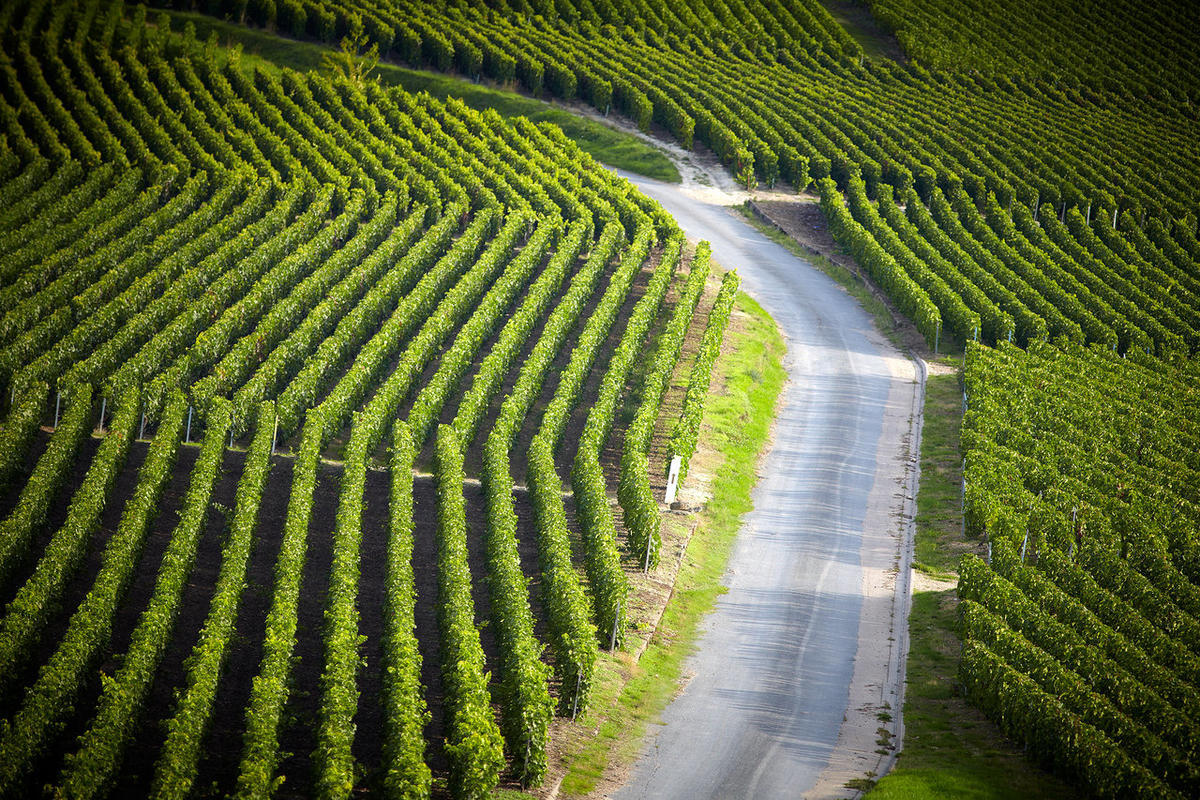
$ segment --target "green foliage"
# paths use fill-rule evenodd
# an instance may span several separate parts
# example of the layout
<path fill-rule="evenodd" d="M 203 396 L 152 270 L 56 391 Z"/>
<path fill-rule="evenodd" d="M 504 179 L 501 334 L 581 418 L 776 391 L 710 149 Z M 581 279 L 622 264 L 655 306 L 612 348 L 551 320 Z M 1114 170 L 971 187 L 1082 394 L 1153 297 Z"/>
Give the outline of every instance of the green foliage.
<path fill-rule="evenodd" d="M 875 239 L 865 227 L 852 217 L 846 207 L 834 181 L 829 177 L 817 182 L 821 197 L 821 207 L 829 223 L 829 228 L 835 240 L 852 255 L 858 264 L 864 267 L 873 280 L 884 289 L 905 314 L 916 323 L 917 328 L 931 346 L 937 342 L 942 329 L 942 316 L 937 306 L 927 293 Z"/>
<path fill-rule="evenodd" d="M 0 432 L 0 486 L 7 486 L 10 480 L 20 468 L 43 415 L 50 388 L 45 384 L 35 384 L 15 403 L 6 419 L 4 428 Z"/>
<path fill-rule="evenodd" d="M 1073 774 L 1101 796 L 1191 796 L 1200 784 L 1193 757 L 1200 743 L 1197 638 L 1194 541 L 1186 532 L 1194 527 L 1196 504 L 1189 477 L 1194 470 L 1191 429 L 1183 421 L 1196 415 L 1191 363 L 1170 364 L 1135 352 L 1125 360 L 1104 349 L 1058 348 L 1036 342 L 1025 352 L 1008 345 L 968 348 L 965 373 L 965 512 L 968 531 L 987 533 L 991 566 L 972 556 L 962 561 L 959 593 L 965 600 L 964 658 L 960 673 L 972 699 L 1012 735 L 1028 743 L 1039 758 Z M 1043 705 L 1048 710 L 1035 725 L 1027 715 Z"/>
<path fill-rule="evenodd" d="M 576 509 L 583 536 L 590 593 L 593 605 L 593 616 L 601 637 L 608 636 L 612 646 L 623 644 L 628 625 L 628 604 L 629 582 L 622 568 L 618 546 L 617 532 L 602 469 L 595 451 L 589 448 L 581 448 L 577 453 L 572 469 L 571 480 Z"/>
<path fill-rule="evenodd" d="M 172 637 L 184 587 L 190 576 L 208 513 L 210 500 L 223 457 L 226 437 L 231 421 L 231 406 L 227 400 L 220 400 L 208 412 L 204 437 L 180 514 L 179 524 L 175 527 L 158 571 L 153 595 L 132 634 L 130 644 L 115 675 L 104 682 L 95 718 L 88 729 L 79 738 L 79 750 L 68 757 L 63 767 L 59 792 L 64 796 L 79 798 L 103 796 L 115 781 L 127 745 L 134 736 L 159 665 Z M 127 569 L 131 572 L 134 560 L 130 557 Z"/>
<path fill-rule="evenodd" d="M 420 682 L 421 658 L 415 633 L 414 611 L 416 600 L 412 561 L 414 527 L 412 499 L 414 447 L 406 425 L 398 422 L 394 429 L 389 514 L 382 691 L 384 706 L 384 790 L 389 798 L 412 800 L 429 797 L 431 789 L 431 773 L 424 761 L 424 728 L 429 719 Z"/>
<path fill-rule="evenodd" d="M 520 423 L 536 399 L 554 358 L 577 322 L 584 306 L 622 238 L 623 230 L 618 222 L 612 221 L 605 227 L 599 239 L 593 246 L 585 264 L 573 278 L 565 295 L 544 323 L 541 335 L 522 365 L 515 384 L 502 404 L 492 435 L 500 431 L 509 447 Z M 460 402 L 453 424 L 460 441 L 466 446 L 473 438 L 488 401 L 499 387 L 499 382 L 512 367 L 518 352 L 539 316 L 534 315 L 532 306 L 518 311 L 504 328 L 496 345 L 483 361 L 470 388 Z M 619 277 L 615 276 L 605 297 L 628 290 L 628 283 L 618 286 Z M 573 374 L 569 370 L 560 377 L 559 386 Z M 577 348 L 586 346 L 581 336 Z M 540 303 L 545 301 L 531 295 L 531 299 Z M 549 417 L 548 411 L 543 419 L 543 427 Z M 627 270 L 622 277 L 631 276 L 632 272 Z"/>
<path fill-rule="evenodd" d="M 29 554 L 31 539 L 45 522 L 54 497 L 65 481 L 80 445 L 89 431 L 93 412 L 92 387 L 85 385 L 68 394 L 65 411 L 46 451 L 37 463 L 21 491 L 13 510 L 0 525 L 0 584 L 6 584 L 13 571 Z"/>
<path fill-rule="evenodd" d="M 584 244 L 586 229 L 583 220 L 575 220 L 567 229 L 545 268 L 533 283 L 527 286 L 533 264 L 541 258 L 542 253 L 533 240 L 487 295 L 475 307 L 448 350 L 441 357 L 438 371 L 424 386 L 414 402 L 408 420 L 415 442 L 423 443 L 431 425 L 463 375 L 476 359 L 478 349 L 508 315 L 496 343 L 483 362 L 473 384 L 472 391 L 478 386 L 479 406 L 489 392 L 485 382 L 497 383 L 508 370 L 512 362 L 529 337 L 535 324 L 545 316 L 548 306 L 558 294 L 569 269 L 573 267 Z M 518 290 L 525 290 L 523 302 L 509 313 L 509 307 Z"/>
<path fill-rule="evenodd" d="M 265 402 L 257 413 L 257 427 L 237 489 L 235 510 L 229 521 L 230 531 L 222 552 L 221 566 L 212 603 L 189 662 L 186 688 L 177 701 L 174 714 L 168 722 L 166 739 L 155 769 L 153 796 L 159 800 L 187 797 L 196 780 L 206 730 L 213 710 L 222 671 L 235 631 L 235 625 L 267 478 L 271 467 L 270 453 L 274 424 L 274 408 Z"/>
<path fill-rule="evenodd" d="M 386 295 L 390 284 L 403 286 L 406 278 L 412 282 L 413 262 L 420 263 L 417 254 L 397 264 L 400 252 L 416 238 L 425 209 L 418 205 L 407 218 L 397 220 L 395 198 L 385 197 L 375 215 L 360 225 L 352 238 L 344 242 L 356 221 L 353 213 L 343 214 L 304 249 L 290 257 L 299 266 L 317 265 L 295 285 L 282 281 L 258 284 L 262 288 L 226 310 L 216 324 L 204 331 L 186 353 L 177 360 L 170 371 L 154 379 L 161 382 L 170 376 L 185 384 L 203 365 L 217 361 L 209 374 L 191 384 L 191 393 L 200 405 L 241 383 L 237 396 L 248 404 L 271 384 L 273 375 L 311 343 L 319 331 L 329 326 L 330 309 L 345 308 L 373 278 L 379 294 Z M 237 328 L 248 317 L 261 312 L 257 326 L 235 339 Z M 239 430 L 247 430 L 250 420 L 240 418 L 234 422 Z M 436 239 L 441 230 L 436 227 L 429 233 Z"/>
<path fill-rule="evenodd" d="M 497 784 L 503 764 L 503 739 L 494 719 L 488 689 L 489 676 L 484 670 L 484 655 L 480 643 L 471 594 L 471 576 L 468 568 L 461 450 L 451 428 L 441 425 L 438 430 L 436 475 L 438 499 L 437 543 L 438 547 L 438 619 L 444 654 L 442 660 L 443 684 L 447 699 L 446 752 L 450 762 L 450 791 L 452 797 L 476 800 L 486 798 Z"/>
<path fill-rule="evenodd" d="M 655 240 L 654 230 L 647 222 L 637 229 L 633 242 L 621 257 L 620 263 L 599 303 L 581 331 L 569 362 L 559 379 L 555 394 L 543 415 L 541 432 L 555 447 L 559 443 L 571 412 L 577 404 L 585 381 L 627 295 L 638 272 L 642 267 Z M 663 278 L 650 284 L 657 290 L 661 283 L 663 287 L 670 278 Z M 598 448 L 598 443 L 592 442 L 592 448 Z M 600 425 L 599 419 L 594 427 L 598 429 Z"/>
<path fill-rule="evenodd" d="M 157 438 L 140 471 L 137 489 L 125 509 L 119 526 L 105 547 L 102 564 L 90 593 L 72 614 L 66 632 L 0 734 L 0 793 L 13 793 L 52 740 L 68 723 L 67 715 L 110 636 L 116 611 L 137 563 L 137 558 L 178 448 L 186 402 L 178 395 L 169 405 Z M 111 485 L 128 452 L 140 410 L 137 393 L 131 392 L 118 408 L 108 434 L 69 509 L 66 522 L 47 547 L 33 575 L 10 604 L 0 629 L 0 657 L 4 664 L 3 676 L 11 676 L 17 664 L 29 656 L 31 638 L 42 630 L 48 614 L 60 600 L 66 580 L 77 570 Z"/>
<path fill-rule="evenodd" d="M 423 440 L 472 374 L 471 391 L 457 405 L 456 426 L 469 441 L 508 382 L 495 437 L 494 523 L 489 528 L 497 628 L 513 624 L 496 687 L 514 777 L 532 787 L 545 775 L 552 703 L 516 551 L 507 451 L 534 408 L 567 343 L 582 326 L 547 422 L 558 440 L 654 241 L 678 230 L 662 209 L 601 169 L 556 128 L 389 89 L 376 80 L 375 55 L 393 50 L 473 75 L 496 74 L 565 99 L 581 94 L 612 103 L 613 76 L 545 54 L 522 54 L 506 39 L 367 10 L 270 0 L 204 6 L 242 22 L 346 44 L 317 72 L 281 71 L 250 47 L 221 50 L 221 40 L 280 41 L 189 14 L 182 29 L 163 13 L 148 27 L 144 10 L 68 5 L 2 10 L 8 58 L 0 72 L 4 155 L 0 157 L 0 377 L 21 402 L 1 427 L 0 477 L 13 476 L 56 388 L 67 402 L 58 428 L 4 525 L 0 570 L 11 576 L 24 563 L 95 416 L 92 385 L 103 389 L 109 434 L 59 530 L 1 623 L 0 651 L 14 685 L 87 551 L 135 430 L 159 429 L 106 559 L 99 595 L 87 600 L 51 668 L 31 685 L 3 687 L 28 699 L 0 738 L 11 753 L 7 783 L 19 792 L 93 666 L 142 541 L 154 520 L 183 428 L 203 432 L 202 476 L 214 476 L 219 452 L 253 431 L 209 612 L 186 669 L 152 785 L 155 796 L 184 796 L 206 779 L 199 754 L 222 683 L 222 664 L 238 641 L 233 633 L 273 451 L 279 445 L 296 455 L 255 676 L 246 708 L 235 795 L 269 797 L 283 779 L 281 743 L 293 681 L 304 572 L 320 464 L 332 442 L 343 462 L 325 618 L 313 792 L 344 797 L 364 774 L 353 758 L 361 664 L 358 577 L 365 476 L 378 449 L 411 397 L 412 435 Z M 411 476 L 415 452 L 398 444 L 394 503 L 389 536 L 383 771 L 371 775 L 392 796 L 427 796 L 434 778 L 423 763 L 425 721 L 415 629 Z M 101 689 L 102 705 L 64 773 L 63 793 L 104 793 L 116 777 L 158 669 L 199 531 L 200 495 L 193 495 L 130 658 Z M 454 792 L 478 796 L 493 785 L 504 765 L 499 727 L 480 728 L 491 712 L 486 679 L 441 663 L 464 688 Z M 691 117 L 675 98 L 641 81 L 621 85 L 621 98 L 642 118 L 689 138 Z M 579 654 L 597 650 L 588 597 L 578 577 L 552 580 L 557 595 L 571 595 Z M 614 588 L 602 597 L 610 619 L 627 591 L 614 553 L 615 530 L 589 544 Z M 675 263 L 669 257 L 638 317 L 642 336 L 653 325 Z M 561 496 L 552 515 L 557 565 L 570 564 Z M 629 366 L 607 387 L 607 438 Z M 601 285 L 604 296 L 585 324 L 580 318 Z M 633 230 L 632 247 L 608 275 Z M 578 125 L 563 111 L 548 116 Z"/>
<path fill-rule="evenodd" d="M 367 418 L 352 426 L 343 469 L 333 540 L 333 558 L 326 601 L 324 639 L 325 646 L 324 663 L 321 675 L 321 701 L 313 760 L 316 766 L 316 793 L 323 798 L 346 798 L 353 791 L 355 783 L 355 762 L 351 750 L 355 732 L 354 718 L 358 707 L 357 671 L 360 664 L 357 597 L 368 448 L 371 443 L 371 420 Z"/>
<path fill-rule="evenodd" d="M 95 456 L 82 485 L 71 501 L 64 523 L 47 544 L 34 571 L 9 604 L 0 626 L 0 681 L 10 680 L 17 666 L 29 657 L 32 644 L 58 606 L 67 583 L 79 569 L 91 537 L 98 526 L 105 499 L 126 459 L 140 409 L 136 391 L 127 395 L 111 421 L 108 435 Z M 145 481 L 139 481 L 139 489 L 122 518 L 121 529 L 139 542 L 150 521 L 150 515 L 169 471 L 175 449 L 169 426 L 157 459 L 148 459 L 144 467 Z M 180 401 L 175 404 L 173 423 L 181 420 L 185 405 Z"/>
<path fill-rule="evenodd" d="M 512 480 L 505 436 L 494 430 L 485 444 L 482 480 L 486 504 L 487 528 L 484 541 L 488 570 L 493 625 L 500 650 L 500 677 L 496 686 L 502 717 L 502 728 L 513 765 L 513 776 L 524 786 L 536 786 L 544 779 L 547 766 L 548 731 L 553 705 L 548 686 L 549 669 L 541 660 L 543 646 L 534 636 L 534 622 L 528 599 L 528 584 L 521 569 L 517 541 L 518 523 L 512 497 Z"/>
<path fill-rule="evenodd" d="M 687 280 L 667 325 L 659 337 L 657 346 L 643 379 L 639 405 L 625 435 L 618 494 L 624 514 L 625 524 L 629 531 L 629 547 L 645 566 L 657 566 L 661 544 L 659 507 L 649 485 L 649 447 L 663 398 L 670 384 L 684 339 L 690 327 L 692 315 L 705 286 L 709 272 L 711 251 L 707 242 L 701 242 L 692 260 Z M 624 339 L 617 353 L 627 344 Z"/>
<path fill-rule="evenodd" d="M 1011 668 L 979 642 L 971 641 L 964 646 L 962 676 L 971 700 L 1002 721 L 1005 733 L 1028 740 L 1038 758 L 1046 763 L 1073 772 L 1101 797 L 1183 797 L 1159 781 L 1141 765 L 1134 762 L 1117 746 L 1094 727 L 1080 721 L 1057 698 L 1039 689 L 1032 679 Z"/>
<path fill-rule="evenodd" d="M 538 434 L 530 445 L 527 478 L 533 506 L 541 566 L 543 606 L 546 612 L 556 673 L 560 687 L 560 713 L 575 715 L 587 707 L 597 653 L 597 630 L 590 618 L 589 607 L 579 576 L 572 563 L 566 516 L 562 495 L 562 485 L 555 468 L 551 446 L 545 437 Z"/>
<path fill-rule="evenodd" d="M 1094 6 L 1058 6 L 1039 0 L 1024 0 L 999 8 L 980 4 L 970 16 L 953 17 L 955 6 L 941 2 L 919 3 L 908 0 L 871 0 L 870 7 L 884 26 L 893 31 L 907 54 L 928 66 L 979 70 L 991 73 L 1068 76 L 1096 82 L 1117 82 L 1144 90 L 1154 86 L 1153 81 L 1162 80 L 1171 91 L 1195 92 L 1197 62 L 1180 30 L 1197 22 L 1195 7 L 1181 2 L 1160 3 L 1151 8 L 1135 3 L 1117 2 Z"/>
<path fill-rule="evenodd" d="M 378 67 L 379 59 L 379 42 L 372 42 L 367 46 L 369 39 L 360 22 L 359 26 L 341 39 L 339 50 L 323 53 L 322 66 L 328 71 L 360 87 L 368 80 L 378 79 L 372 75 Z M 293 24 L 298 15 L 293 14 Z"/>
<path fill-rule="evenodd" d="M 280 721 L 289 691 L 289 677 L 296 636 L 298 607 L 320 452 L 324 444 L 325 419 L 315 410 L 309 414 L 302 432 L 299 452 L 293 465 L 293 478 L 279 554 L 276 562 L 274 591 L 267 617 L 259 670 L 254 679 L 246 712 L 246 726 L 236 794 L 243 799 L 267 796 L 274 785 L 279 756 L 278 734 Z"/>
<path fill-rule="evenodd" d="M 709 313 L 697 356 L 688 380 L 688 386 L 681 413 L 671 432 L 669 452 L 682 458 L 678 479 L 681 484 L 687 475 L 690 458 L 694 454 L 700 430 L 705 400 L 708 396 L 713 364 L 720 352 L 725 332 L 737 294 L 740 281 L 735 270 L 724 274 L 719 292 Z"/>
<path fill-rule="evenodd" d="M 382 341 L 394 343 L 396 334 L 403 335 L 418 321 L 409 314 L 384 316 L 421 271 L 434 263 L 456 229 L 457 219 L 449 213 L 432 226 L 397 264 L 394 260 L 411 233 L 392 239 L 373 256 L 341 280 L 310 310 L 300 302 L 281 302 L 259 328 L 282 337 L 293 323 L 290 334 L 266 356 L 233 397 L 240 404 L 268 397 L 291 370 L 304 365 L 279 396 L 279 406 L 298 407 L 288 415 L 280 410 L 280 424 L 286 434 L 297 421 L 302 398 L 314 397 L 328 377 L 369 334 L 383 323 L 389 335 Z M 428 302 L 427 295 L 436 293 L 462 263 L 465 248 L 477 246 L 490 221 L 490 215 L 482 215 L 453 250 L 424 275 L 405 298 L 404 309 L 409 311 Z M 247 361 L 259 353 L 259 330 L 233 348 L 226 359 L 238 357 Z M 207 378 L 196 385 L 197 392 L 215 391 Z M 371 285 L 368 280 L 386 269 L 386 275 Z M 212 374 L 217 377 L 228 372 L 219 368 Z"/>

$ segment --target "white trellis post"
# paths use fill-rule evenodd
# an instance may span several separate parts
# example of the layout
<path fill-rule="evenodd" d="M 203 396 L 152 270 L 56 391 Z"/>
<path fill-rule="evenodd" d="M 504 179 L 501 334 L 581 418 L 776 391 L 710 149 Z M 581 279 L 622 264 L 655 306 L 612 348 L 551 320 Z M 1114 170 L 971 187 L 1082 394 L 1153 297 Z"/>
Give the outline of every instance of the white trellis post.
<path fill-rule="evenodd" d="M 577 674 L 577 678 L 572 716 L 572 721 L 576 718 L 578 710 L 579 700 L 582 678 L 582 667 L 580 667 Z"/>
<path fill-rule="evenodd" d="M 961 536 L 965 539 L 965 474 L 966 460 L 964 457 L 962 467 L 962 479 L 960 493 L 960 505 L 961 527 Z"/>
<path fill-rule="evenodd" d="M 665 492 L 664 503 L 669 506 L 675 501 L 677 493 L 679 480 L 679 474 L 681 470 L 681 456 L 675 454 L 671 461 L 668 480 Z"/>

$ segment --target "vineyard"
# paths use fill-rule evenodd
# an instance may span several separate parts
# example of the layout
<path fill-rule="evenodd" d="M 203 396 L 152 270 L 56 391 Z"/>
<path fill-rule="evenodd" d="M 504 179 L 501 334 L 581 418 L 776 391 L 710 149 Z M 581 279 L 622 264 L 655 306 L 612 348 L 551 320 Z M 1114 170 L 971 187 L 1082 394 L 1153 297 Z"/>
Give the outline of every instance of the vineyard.
<path fill-rule="evenodd" d="M 1126 360 L 1100 350 L 1038 346 L 1024 352 L 1006 345 L 993 349 L 974 346 L 967 354 L 964 426 L 966 524 L 971 533 L 988 537 L 989 558 L 965 557 L 959 588 L 965 643 L 960 675 L 970 697 L 1042 760 L 1072 774 L 1097 795 L 1119 797 L 1193 797 L 1199 790 L 1200 706 L 1200 561 L 1196 532 L 1200 527 L 1195 419 L 1200 418 L 1200 378 L 1194 361 L 1170 364 L 1142 355 Z"/>
<path fill-rule="evenodd" d="M 706 296 L 710 264 L 657 206 L 596 165 L 558 130 L 382 87 L 357 75 L 246 70 L 233 55 L 113 4 L 4 6 L 1 375 L 11 406 L 0 434 L 0 478 L 6 485 L 0 567 L 6 613 L 0 619 L 0 795 L 25 796 L 45 784 L 66 797 L 209 794 L 346 796 L 360 786 L 391 796 L 425 796 L 437 782 L 457 797 L 483 797 L 503 776 L 525 787 L 544 779 L 551 719 L 585 710 L 598 650 L 624 642 L 632 566 L 657 563 L 661 455 L 649 458 L 656 425 L 685 458 L 693 452 L 713 362 L 737 287 L 735 273 Z M 662 411 L 678 367 L 684 381 L 671 412 Z M 636 520 L 637 537 L 618 536 L 620 519 Z"/>
<path fill-rule="evenodd" d="M 1152 89 L 1119 81 L 1000 72 L 1005 62 L 989 62 L 989 72 L 941 71 L 865 58 L 860 48 L 817 3 L 751 5 L 733 14 L 725 4 L 606 4 L 576 9 L 568 3 L 512 9 L 510 15 L 472 5 L 449 12 L 417 3 L 361 5 L 298 3 L 283 20 L 247 6 L 241 19 L 332 42 L 346 30 L 358 30 L 382 52 L 409 63 L 517 85 L 532 94 L 623 113 L 644 130 L 654 128 L 684 147 L 706 146 L 746 185 L 787 186 L 817 190 L 834 233 L 914 321 L 935 350 L 948 335 L 962 341 L 1068 341 L 1155 352 L 1194 352 L 1200 344 L 1200 284 L 1195 273 L 1198 153 L 1193 98 L 1197 69 L 1192 60 L 1179 67 L 1179 84 L 1159 82 Z M 1194 49 L 1172 39 L 1160 48 L 1165 57 L 1194 58 Z M 1109 20 L 1100 16 L 1073 34 L 1078 42 Z M 598 39 L 621 42 L 619 47 L 597 46 Z"/>
<path fill-rule="evenodd" d="M 886 28 L 894 31 L 906 53 L 928 65 L 951 69 L 978 69 L 991 72 L 1017 72 L 1029 75 L 1069 75 L 1080 80 L 1101 81 L 1107 88 L 1154 92 L 1163 86 L 1195 101 L 1199 74 L 1195 50 L 1190 45 L 1200 25 L 1195 4 L 1183 2 L 1080 4 L 1027 1 L 1000 6 L 984 2 L 955 3 L 872 0 L 870 7 Z"/>
<path fill-rule="evenodd" d="M 600 651 L 626 642 L 632 576 L 660 560 L 664 455 L 695 453 L 711 376 L 739 285 L 657 205 L 595 162 L 558 128 L 404 90 L 367 75 L 374 57 L 488 82 L 647 131 L 719 160 L 743 186 L 809 192 L 834 239 L 936 352 L 965 346 L 963 530 L 980 550 L 962 562 L 962 683 L 971 699 L 1035 756 L 1101 797 L 1200 795 L 1200 463 L 1196 458 L 1200 404 L 1200 160 L 1194 8 L 1188 4 L 1075 6 L 1030 2 L 1004 16 L 894 0 L 869 3 L 909 56 L 907 63 L 872 57 L 817 0 L 530 0 L 437 4 L 411 0 L 203 0 L 160 11 L 106 0 L 17 0 L 0 5 L 0 470 L 0 796 L 239 796 L 486 796 L 498 783 L 535 788 L 546 778 L 553 720 L 588 710 Z M 177 18 L 189 13 L 329 47 L 329 68 L 305 72 L 271 65 Z"/>

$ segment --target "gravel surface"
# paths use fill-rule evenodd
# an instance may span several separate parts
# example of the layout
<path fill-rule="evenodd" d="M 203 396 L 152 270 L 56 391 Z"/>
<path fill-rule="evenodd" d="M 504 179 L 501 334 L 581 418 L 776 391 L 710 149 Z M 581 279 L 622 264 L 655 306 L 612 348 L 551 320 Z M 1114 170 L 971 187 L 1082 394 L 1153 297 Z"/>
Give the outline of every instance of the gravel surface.
<path fill-rule="evenodd" d="M 629 780 L 615 798 L 708 798 L 847 797 L 846 780 L 887 768 L 902 731 L 899 716 L 907 638 L 912 499 L 915 488 L 924 369 L 881 337 L 866 312 L 826 275 L 753 229 L 730 208 L 720 205 L 720 190 L 691 188 L 624 175 L 673 214 L 690 238 L 711 241 L 714 260 L 741 273 L 743 287 L 777 320 L 789 348 L 784 362 L 789 375 L 773 437 L 754 495 L 755 510 L 746 518 L 724 579 L 729 588 L 705 623 L 698 649 L 685 665 L 687 683 L 662 717 L 663 726 L 647 739 Z"/>

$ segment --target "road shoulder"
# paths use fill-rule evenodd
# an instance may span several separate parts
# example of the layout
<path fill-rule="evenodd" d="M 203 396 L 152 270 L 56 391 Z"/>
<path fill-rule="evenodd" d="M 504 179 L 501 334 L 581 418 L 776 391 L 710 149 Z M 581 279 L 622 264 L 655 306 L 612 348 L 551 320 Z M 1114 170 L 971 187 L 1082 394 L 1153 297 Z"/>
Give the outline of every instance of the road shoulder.
<path fill-rule="evenodd" d="M 876 457 L 878 469 L 871 492 L 860 554 L 863 605 L 859 624 L 858 645 L 845 718 L 829 763 L 805 798 L 840 798 L 889 770 L 903 741 L 903 700 L 908 644 L 908 619 L 911 602 L 911 567 L 915 530 L 916 494 L 920 476 L 919 457 L 927 366 L 921 357 L 908 357 L 895 350 L 889 362 L 895 379 L 890 391 Z"/>

